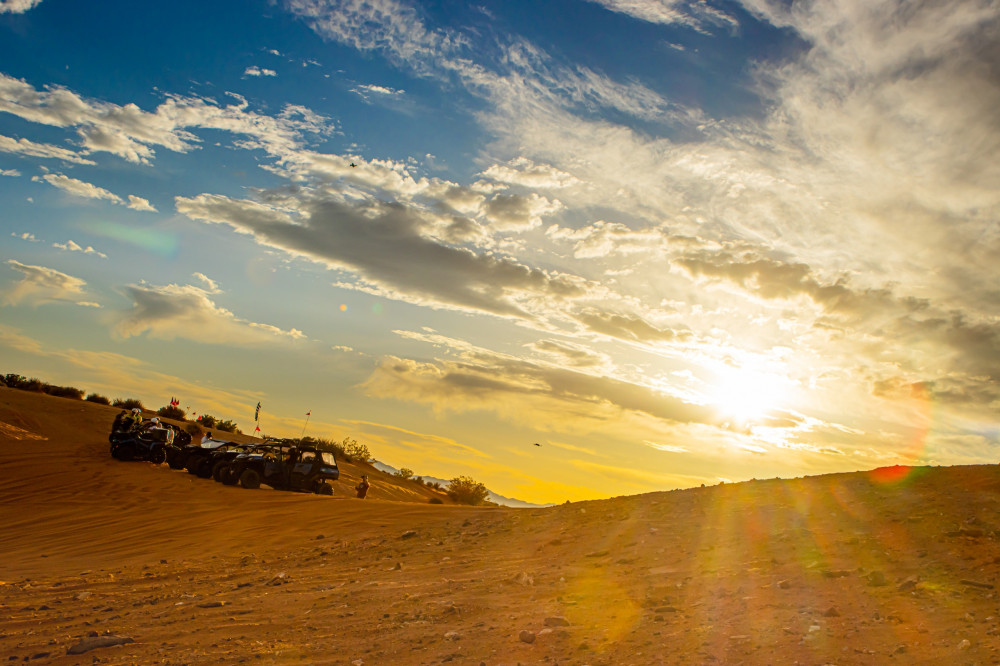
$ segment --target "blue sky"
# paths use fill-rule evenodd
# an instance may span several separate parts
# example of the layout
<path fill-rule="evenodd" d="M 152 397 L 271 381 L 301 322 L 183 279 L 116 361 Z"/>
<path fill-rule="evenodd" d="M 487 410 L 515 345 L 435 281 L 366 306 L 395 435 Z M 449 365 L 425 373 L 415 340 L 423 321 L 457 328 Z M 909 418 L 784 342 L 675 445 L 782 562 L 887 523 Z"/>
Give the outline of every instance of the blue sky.
<path fill-rule="evenodd" d="M 545 502 L 626 494 L 734 480 L 864 469 L 895 463 L 964 464 L 996 461 L 1000 358 L 998 101 L 997 3 L 972 0 L 934 3 L 622 0 L 495 3 L 307 0 L 83 4 L 66 0 L 0 0 L 0 354 L 4 370 L 160 406 L 176 395 L 190 411 L 232 419 L 251 432 L 258 400 L 267 434 L 358 438 L 385 462 L 442 478 L 468 474 L 504 495 Z"/>

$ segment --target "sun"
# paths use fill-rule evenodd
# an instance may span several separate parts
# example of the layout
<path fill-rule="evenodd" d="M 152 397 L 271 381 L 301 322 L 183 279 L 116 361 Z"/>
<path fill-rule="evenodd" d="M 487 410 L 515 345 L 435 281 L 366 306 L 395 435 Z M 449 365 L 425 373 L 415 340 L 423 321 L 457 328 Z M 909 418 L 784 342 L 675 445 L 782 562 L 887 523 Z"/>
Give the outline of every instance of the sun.
<path fill-rule="evenodd" d="M 768 372 L 764 372 L 745 368 L 732 367 L 728 365 L 715 369 L 715 378 L 707 390 L 707 401 L 716 407 L 721 415 L 738 423 L 747 423 L 763 419 L 776 410 L 781 408 L 788 395 L 791 380 L 787 377 Z"/>

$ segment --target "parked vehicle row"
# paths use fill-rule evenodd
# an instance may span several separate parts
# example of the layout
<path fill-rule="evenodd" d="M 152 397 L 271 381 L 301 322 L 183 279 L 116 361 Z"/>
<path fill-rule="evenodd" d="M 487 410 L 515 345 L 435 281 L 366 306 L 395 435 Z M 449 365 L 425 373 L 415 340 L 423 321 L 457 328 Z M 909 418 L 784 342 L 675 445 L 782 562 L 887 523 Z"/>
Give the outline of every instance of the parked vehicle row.
<path fill-rule="evenodd" d="M 199 442 L 192 442 L 189 434 L 171 424 L 162 423 L 156 418 L 138 423 L 119 414 L 109 436 L 112 457 L 122 460 L 143 460 L 158 464 L 165 462 L 173 469 L 184 469 L 201 478 L 210 478 L 227 485 L 239 485 L 244 488 L 255 489 L 265 484 L 275 489 L 317 493 L 324 495 L 333 495 L 333 483 L 339 478 L 340 472 L 333 452 L 319 450 L 313 446 L 299 444 L 291 440 L 268 440 L 262 443 L 244 444 L 206 437 Z"/>

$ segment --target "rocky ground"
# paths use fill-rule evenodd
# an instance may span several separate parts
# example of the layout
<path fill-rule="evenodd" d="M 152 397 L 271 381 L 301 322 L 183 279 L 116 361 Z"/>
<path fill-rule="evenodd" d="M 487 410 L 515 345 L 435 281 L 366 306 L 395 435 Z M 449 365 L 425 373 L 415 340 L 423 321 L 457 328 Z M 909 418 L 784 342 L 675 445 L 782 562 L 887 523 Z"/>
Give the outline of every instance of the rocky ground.
<path fill-rule="evenodd" d="M 1000 664 L 1000 470 L 995 466 L 893 469 L 787 480 L 768 480 L 530 509 L 478 508 L 428 504 L 422 492 L 378 478 L 369 500 L 350 499 L 346 477 L 334 498 L 227 487 L 161 466 L 113 461 L 107 454 L 106 430 L 115 412 L 69 400 L 0 389 L 0 617 L 0 661 L 41 663 L 488 664 Z"/>

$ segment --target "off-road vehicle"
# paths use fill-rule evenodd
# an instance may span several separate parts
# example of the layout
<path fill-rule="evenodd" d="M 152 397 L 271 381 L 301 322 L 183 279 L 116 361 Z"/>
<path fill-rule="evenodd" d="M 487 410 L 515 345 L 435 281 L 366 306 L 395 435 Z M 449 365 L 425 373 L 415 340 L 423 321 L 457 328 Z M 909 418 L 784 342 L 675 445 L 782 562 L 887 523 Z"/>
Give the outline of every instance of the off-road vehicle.
<path fill-rule="evenodd" d="M 187 437 L 187 443 L 179 447 L 175 446 L 167 448 L 167 462 L 171 469 L 181 469 L 188 467 L 191 472 L 196 474 L 197 468 L 190 470 L 189 463 L 194 458 L 199 459 L 209 454 L 213 450 L 221 446 L 235 444 L 232 442 L 211 438 L 210 433 L 197 442 L 192 443 L 190 435 L 186 433 Z"/>
<path fill-rule="evenodd" d="M 238 455 L 230 466 L 230 478 L 235 478 L 243 488 L 257 488 L 263 483 L 276 489 L 309 492 L 327 495 L 333 495 L 332 482 L 338 480 L 340 472 L 333 453 L 328 451 L 320 451 L 311 445 L 289 446 L 285 444 L 273 444 L 264 446 L 250 454 Z"/>
<path fill-rule="evenodd" d="M 109 436 L 111 457 L 121 460 L 143 460 L 158 464 L 164 463 L 166 456 L 166 447 L 173 443 L 177 429 L 169 424 L 162 424 L 155 418 L 143 423 L 135 429 L 114 432 Z"/>

